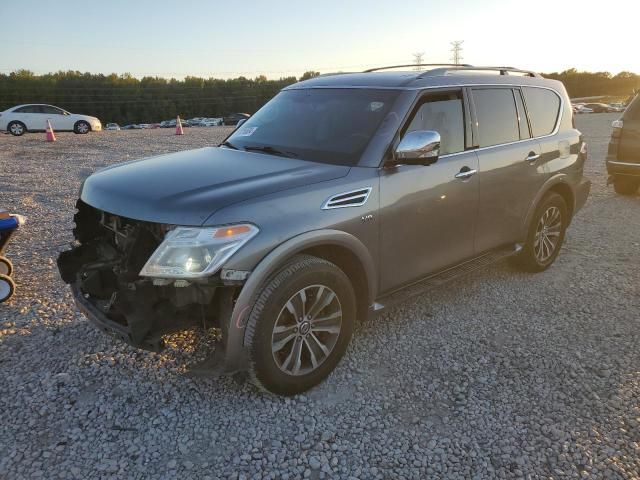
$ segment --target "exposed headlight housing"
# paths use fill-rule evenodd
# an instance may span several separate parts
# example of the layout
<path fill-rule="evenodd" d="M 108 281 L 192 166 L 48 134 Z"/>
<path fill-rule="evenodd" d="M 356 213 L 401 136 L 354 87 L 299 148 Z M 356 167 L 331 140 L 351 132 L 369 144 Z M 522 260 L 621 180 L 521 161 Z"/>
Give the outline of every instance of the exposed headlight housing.
<path fill-rule="evenodd" d="M 141 270 L 140 276 L 159 278 L 182 279 L 194 279 L 207 277 L 217 272 L 232 255 L 258 233 L 259 229 L 251 224 L 238 224 L 227 226 L 197 228 L 193 227 L 178 227 L 168 232 L 164 240 L 158 247 Z"/>

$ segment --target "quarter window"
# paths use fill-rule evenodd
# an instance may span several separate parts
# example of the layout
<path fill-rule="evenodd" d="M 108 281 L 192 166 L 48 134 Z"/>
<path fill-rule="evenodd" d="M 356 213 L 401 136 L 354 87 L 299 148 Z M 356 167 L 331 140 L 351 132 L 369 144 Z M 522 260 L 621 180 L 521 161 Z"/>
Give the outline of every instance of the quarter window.
<path fill-rule="evenodd" d="M 526 87 L 522 87 L 534 137 L 538 137 L 551 134 L 554 130 L 556 125 L 560 109 L 560 99 L 557 94 L 550 90 L 538 88 Z"/>
<path fill-rule="evenodd" d="M 432 130 L 438 132 L 441 138 L 441 142 L 440 155 L 462 152 L 465 148 L 463 101 L 460 94 L 454 93 L 430 98 L 419 107 L 409 125 L 407 132 L 419 130 Z"/>
<path fill-rule="evenodd" d="M 477 89 L 473 90 L 473 97 L 475 106 L 478 125 L 479 139 L 479 147 L 485 147 L 508 143 L 520 140 L 520 134 L 517 111 L 512 90 L 504 88 L 496 88 L 494 89 Z"/>

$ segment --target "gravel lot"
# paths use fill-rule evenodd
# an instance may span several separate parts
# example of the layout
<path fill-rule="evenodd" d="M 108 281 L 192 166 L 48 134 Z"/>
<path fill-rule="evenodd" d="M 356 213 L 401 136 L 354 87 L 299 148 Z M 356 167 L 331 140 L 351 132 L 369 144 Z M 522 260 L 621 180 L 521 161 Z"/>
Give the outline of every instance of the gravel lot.
<path fill-rule="evenodd" d="M 590 200 L 574 221 L 558 261 L 548 272 L 536 275 L 517 273 L 504 263 L 445 286 L 357 328 L 347 356 L 327 382 L 303 396 L 287 399 L 262 394 L 239 378 L 193 379 L 184 375 L 185 367 L 205 352 L 207 343 L 190 332 L 170 338 L 170 347 L 162 355 L 138 351 L 101 334 L 76 312 L 69 292 L 58 277 L 54 259 L 61 244 L 70 240 L 74 203 L 81 180 L 99 167 L 120 161 L 218 143 L 228 128 L 189 129 L 179 138 L 170 130 L 105 132 L 83 136 L 60 133 L 55 144 L 44 143 L 44 133 L 17 138 L 0 134 L 0 205 L 28 216 L 29 223 L 8 250 L 16 266 L 18 297 L 0 307 L 0 478 L 92 479 L 97 478 L 305 478 L 412 479 L 435 478 L 640 478 L 640 402 L 639 297 L 640 197 L 617 197 L 606 183 L 604 160 L 613 114 L 579 115 L 578 124 L 591 145 L 587 173 L 594 183 Z"/>

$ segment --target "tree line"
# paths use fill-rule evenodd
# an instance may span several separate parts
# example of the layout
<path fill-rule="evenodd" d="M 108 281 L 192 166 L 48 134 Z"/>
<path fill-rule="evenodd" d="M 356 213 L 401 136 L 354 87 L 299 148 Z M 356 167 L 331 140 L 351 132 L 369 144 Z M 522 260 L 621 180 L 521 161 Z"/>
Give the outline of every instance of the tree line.
<path fill-rule="evenodd" d="M 291 76 L 269 81 L 266 77 L 225 79 L 189 77 L 182 80 L 153 77 L 136 78 L 129 74 L 119 75 L 105 75 L 70 71 L 39 75 L 26 70 L 20 70 L 7 74 L 0 74 L 0 111 L 22 103 L 43 103 L 52 104 L 73 112 L 96 116 L 104 122 L 131 123 L 149 123 L 172 118 L 179 113 L 183 118 L 200 117 L 220 117 L 233 112 L 253 113 L 283 88 L 298 81 L 317 76 L 319 72 L 309 71 L 299 78 Z M 558 73 L 542 74 L 546 77 L 561 80 L 565 85 L 571 97 L 609 95 L 628 96 L 640 87 L 640 75 L 629 72 L 622 72 L 614 76 L 607 72 L 582 72 L 571 69 Z"/>

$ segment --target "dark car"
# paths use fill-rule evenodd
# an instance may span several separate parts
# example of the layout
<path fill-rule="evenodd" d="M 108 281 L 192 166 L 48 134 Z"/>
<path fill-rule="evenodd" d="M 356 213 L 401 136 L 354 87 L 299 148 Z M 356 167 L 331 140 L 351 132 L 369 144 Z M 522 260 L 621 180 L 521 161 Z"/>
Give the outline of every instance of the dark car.
<path fill-rule="evenodd" d="M 613 183 L 616 192 L 623 195 L 632 195 L 636 193 L 640 184 L 640 94 L 628 106 L 620 119 L 613 122 L 613 130 L 608 149 L 608 153 L 606 161 L 607 169 L 609 176 L 609 183 Z"/>
<path fill-rule="evenodd" d="M 234 113 L 227 116 L 223 117 L 223 124 L 229 126 L 236 125 L 242 120 L 246 120 L 250 118 L 250 115 L 245 113 Z"/>
<path fill-rule="evenodd" d="M 582 106 L 590 109 L 593 110 L 593 113 L 611 113 L 616 111 L 616 109 L 607 104 L 601 103 L 587 103 Z"/>
<path fill-rule="evenodd" d="M 286 395 L 302 392 L 319 383 L 335 368 L 347 349 L 355 324 L 425 290 L 509 256 L 523 271 L 540 272 L 554 264 L 571 220 L 586 201 L 591 183 L 582 176 L 587 150 L 581 134 L 574 126 L 571 105 L 563 84 L 532 72 L 493 67 L 442 67 L 416 72 L 411 64 L 408 71 L 378 71 L 318 77 L 285 88 L 218 146 L 174 153 L 105 168 L 86 179 L 77 204 L 74 248 L 59 255 L 58 264 L 63 280 L 70 284 L 79 309 L 102 331 L 141 349 L 162 350 L 163 335 L 197 325 L 220 328 L 221 342 L 210 362 L 218 372 L 250 371 L 250 378 L 263 389 Z"/>

